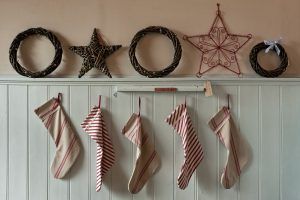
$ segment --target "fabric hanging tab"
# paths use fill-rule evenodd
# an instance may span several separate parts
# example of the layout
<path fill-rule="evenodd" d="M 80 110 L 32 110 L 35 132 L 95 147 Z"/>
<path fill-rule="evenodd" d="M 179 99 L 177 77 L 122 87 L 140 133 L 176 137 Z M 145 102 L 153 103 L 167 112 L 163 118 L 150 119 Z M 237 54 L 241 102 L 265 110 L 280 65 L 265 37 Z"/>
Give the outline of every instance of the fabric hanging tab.
<path fill-rule="evenodd" d="M 141 100 L 140 95 L 138 101 L 139 101 L 138 104 L 139 107 L 137 108 L 139 109 L 138 112 L 138 116 L 140 116 L 141 104 Z"/>
<path fill-rule="evenodd" d="M 57 99 L 59 103 L 60 102 L 61 102 L 62 97 L 62 93 L 58 93 Z"/>
<path fill-rule="evenodd" d="M 229 111 L 230 109 L 230 96 L 231 95 L 227 94 L 227 107 Z"/>
<path fill-rule="evenodd" d="M 101 107 L 101 95 L 99 95 L 98 106 L 100 109 Z"/>
<path fill-rule="evenodd" d="M 51 172 L 55 178 L 61 179 L 65 176 L 75 162 L 80 152 L 80 148 L 79 141 L 74 131 L 70 125 L 68 118 L 62 107 L 60 103 L 61 101 L 62 94 L 58 93 L 58 98 L 53 98 L 42 105 L 35 110 L 36 115 L 41 119 L 55 143 L 56 149 L 56 153 L 51 166 Z"/>

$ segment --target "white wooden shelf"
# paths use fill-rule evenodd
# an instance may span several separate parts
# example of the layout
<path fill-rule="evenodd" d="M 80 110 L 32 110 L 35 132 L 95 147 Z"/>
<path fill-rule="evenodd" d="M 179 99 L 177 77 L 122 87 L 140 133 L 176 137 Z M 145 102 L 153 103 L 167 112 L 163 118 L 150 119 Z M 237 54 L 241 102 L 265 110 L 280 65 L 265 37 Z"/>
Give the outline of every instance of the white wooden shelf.
<path fill-rule="evenodd" d="M 0 84 L 8 84 L 45 85 L 76 85 L 80 84 L 107 85 L 122 85 L 126 84 L 133 85 L 131 84 L 148 85 L 181 85 L 200 84 L 207 80 L 211 81 L 213 85 L 225 84 L 226 85 L 243 85 L 247 84 L 253 85 L 264 84 L 269 85 L 296 84 L 300 82 L 300 77 L 295 77 L 287 78 L 289 77 L 279 78 L 267 78 L 246 76 L 239 78 L 240 77 L 224 76 L 209 76 L 201 78 L 194 77 L 181 77 L 159 78 L 131 77 L 117 78 L 109 78 L 105 77 L 97 78 L 87 77 L 79 78 L 75 77 L 51 78 L 30 78 L 18 76 L 6 75 L 0 75 Z"/>

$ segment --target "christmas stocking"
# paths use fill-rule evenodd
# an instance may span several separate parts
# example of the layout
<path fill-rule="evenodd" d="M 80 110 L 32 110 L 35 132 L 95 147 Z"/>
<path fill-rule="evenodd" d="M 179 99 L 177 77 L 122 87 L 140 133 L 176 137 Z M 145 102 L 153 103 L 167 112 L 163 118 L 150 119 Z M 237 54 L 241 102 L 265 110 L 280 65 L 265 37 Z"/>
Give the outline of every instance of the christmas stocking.
<path fill-rule="evenodd" d="M 181 189 L 185 189 L 188 185 L 190 179 L 193 173 L 202 160 L 203 158 L 203 152 L 202 147 L 198 140 L 196 133 L 192 125 L 191 119 L 187 112 L 186 104 L 181 104 L 167 117 L 166 121 L 170 126 L 171 124 L 182 138 L 182 142 L 184 153 L 184 161 L 179 175 L 177 181 L 178 187 Z"/>
<path fill-rule="evenodd" d="M 85 132 L 89 134 L 94 141 L 95 141 L 97 145 L 96 174 L 96 191 L 100 191 L 102 184 L 103 180 L 103 176 L 108 172 L 114 163 L 115 162 L 115 158 L 114 151 L 110 136 L 109 137 L 108 133 L 100 106 L 100 102 L 98 107 L 96 106 L 92 109 L 90 113 L 81 125 Z"/>
<path fill-rule="evenodd" d="M 220 140 L 227 149 L 227 159 L 224 171 L 221 176 L 221 183 L 225 189 L 230 189 L 239 178 L 241 172 L 247 163 L 248 161 L 248 153 L 246 149 L 245 143 L 240 136 L 232 120 L 230 115 L 230 111 L 227 107 L 223 107 L 208 123 L 213 132 L 218 136 Z"/>
<path fill-rule="evenodd" d="M 136 158 L 135 167 L 130 180 L 128 186 L 129 191 L 134 194 L 140 191 L 149 178 L 153 175 L 158 168 L 160 163 L 159 157 L 154 148 L 154 144 L 149 137 L 144 131 L 142 127 L 140 115 L 134 113 L 129 120 L 123 129 L 122 132 L 129 140 L 137 146 Z"/>
<path fill-rule="evenodd" d="M 49 132 L 56 145 L 56 153 L 51 166 L 51 171 L 55 179 L 56 178 L 63 178 L 72 166 L 79 155 L 80 149 L 79 143 L 74 131 L 73 130 L 70 125 L 67 117 L 62 108 L 60 104 L 61 94 L 59 94 L 58 98 L 53 98 L 35 110 L 35 112 L 42 121 Z"/>

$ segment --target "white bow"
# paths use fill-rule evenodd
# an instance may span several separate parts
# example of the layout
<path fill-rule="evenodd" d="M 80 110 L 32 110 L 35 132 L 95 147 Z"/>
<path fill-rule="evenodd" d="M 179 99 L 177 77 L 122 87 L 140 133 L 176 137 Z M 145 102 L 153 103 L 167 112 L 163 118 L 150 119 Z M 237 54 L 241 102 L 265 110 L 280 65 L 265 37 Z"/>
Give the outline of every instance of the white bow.
<path fill-rule="evenodd" d="M 282 39 L 282 37 L 281 37 L 277 40 L 264 40 L 264 44 L 266 45 L 270 45 L 269 46 L 265 51 L 265 53 L 268 53 L 270 50 L 275 48 L 275 52 L 276 51 L 279 57 L 280 54 L 280 50 L 278 46 L 276 45 L 279 44 Z"/>

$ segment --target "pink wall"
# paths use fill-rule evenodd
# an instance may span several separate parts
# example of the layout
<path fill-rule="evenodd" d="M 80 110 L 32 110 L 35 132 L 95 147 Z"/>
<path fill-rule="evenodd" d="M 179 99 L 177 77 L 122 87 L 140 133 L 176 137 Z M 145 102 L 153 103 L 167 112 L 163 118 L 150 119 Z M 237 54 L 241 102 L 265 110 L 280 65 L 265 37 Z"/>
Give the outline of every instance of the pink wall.
<path fill-rule="evenodd" d="M 129 62 L 128 53 L 128 47 L 134 34 L 139 30 L 150 25 L 163 25 L 175 31 L 180 38 L 185 34 L 189 35 L 207 32 L 215 16 L 216 6 L 217 1 L 205 0 L 174 1 L 166 0 L 124 0 L 120 1 L 104 0 L 91 0 L 87 1 L 77 0 L 68 1 L 54 0 L 14 0 L 6 1 L 2 0 L 0 4 L 0 74 L 16 74 L 9 62 L 8 55 L 9 46 L 15 36 L 20 32 L 28 28 L 41 26 L 55 32 L 62 42 L 64 47 L 64 56 L 62 65 L 55 71 L 54 75 L 76 75 L 80 69 L 82 59 L 69 51 L 67 47 L 71 45 L 87 45 L 94 27 L 99 29 L 109 44 L 121 44 L 126 47 L 116 53 L 108 59 L 109 68 L 113 75 L 138 75 Z M 249 1 L 241 0 L 220 0 L 223 16 L 230 32 L 245 34 L 250 33 L 254 34 L 254 39 L 241 50 L 238 55 L 243 73 L 249 75 L 255 74 L 248 61 L 248 55 L 252 46 L 264 39 L 274 39 L 280 36 L 284 37 L 284 46 L 290 58 L 290 65 L 285 75 L 300 76 L 300 70 L 297 66 L 300 61 L 300 48 L 298 48 L 300 41 L 300 14 L 298 10 L 300 6 L 300 0 L 253 0 Z M 142 64 L 148 65 L 150 69 L 160 69 L 171 61 L 173 52 L 172 46 L 167 39 L 159 36 L 154 38 L 149 36 L 148 40 L 144 40 L 140 43 L 144 48 L 138 49 L 143 58 Z M 23 62 L 36 67 L 32 67 L 39 70 L 50 62 L 54 51 L 49 43 L 39 40 L 26 41 L 21 51 Z M 197 72 L 199 63 L 199 52 L 181 39 L 183 49 L 183 57 L 179 66 L 173 74 L 193 75 Z M 217 70 L 213 73 L 226 74 L 223 70 Z M 87 74 L 100 74 L 96 69 Z"/>

